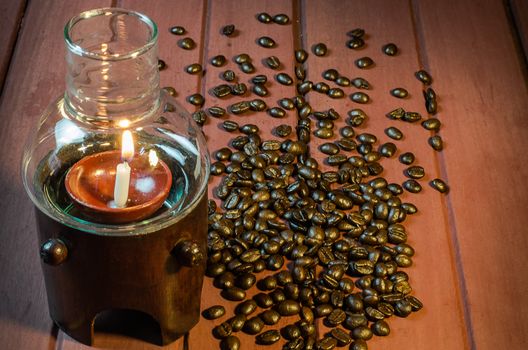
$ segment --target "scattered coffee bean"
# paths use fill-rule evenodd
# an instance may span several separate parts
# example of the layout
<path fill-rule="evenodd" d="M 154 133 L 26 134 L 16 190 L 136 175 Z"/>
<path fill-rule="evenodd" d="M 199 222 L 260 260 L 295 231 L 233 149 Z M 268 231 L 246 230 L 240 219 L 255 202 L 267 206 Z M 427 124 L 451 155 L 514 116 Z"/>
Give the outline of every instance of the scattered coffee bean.
<path fill-rule="evenodd" d="M 276 77 L 275 77 L 277 81 L 278 82 L 283 85 L 291 85 L 293 82 L 293 80 L 288 74 L 284 73 L 281 73 L 277 74 Z"/>
<path fill-rule="evenodd" d="M 328 51 L 327 46 L 323 43 L 318 43 L 312 47 L 312 52 L 317 56 L 321 57 L 326 55 Z"/>
<path fill-rule="evenodd" d="M 273 107 L 269 109 L 267 111 L 269 115 L 275 118 L 284 118 L 286 115 L 286 113 L 282 108 L 278 107 Z"/>
<path fill-rule="evenodd" d="M 420 81 L 425 85 L 430 85 L 432 82 L 432 78 L 430 74 L 426 71 L 424 70 L 420 70 L 415 73 L 416 78 Z"/>
<path fill-rule="evenodd" d="M 226 81 L 230 82 L 235 80 L 236 78 L 236 77 L 235 73 L 231 70 L 227 70 L 222 73 L 222 78 Z"/>
<path fill-rule="evenodd" d="M 395 140 L 400 140 L 403 138 L 403 134 L 398 128 L 394 127 L 390 127 L 386 129 L 385 130 L 385 134 L 389 137 Z"/>
<path fill-rule="evenodd" d="M 275 70 L 280 68 L 281 64 L 280 60 L 275 56 L 271 56 L 267 58 L 266 57 L 265 63 L 268 67 Z"/>
<path fill-rule="evenodd" d="M 219 305 L 214 305 L 207 309 L 206 309 L 202 312 L 202 316 L 205 318 L 210 320 L 215 319 L 222 317 L 225 313 L 225 309 L 223 306 Z"/>
<path fill-rule="evenodd" d="M 275 41 L 272 38 L 265 36 L 258 38 L 257 42 L 261 47 L 268 48 L 272 48 L 276 46 L 276 45 Z"/>
<path fill-rule="evenodd" d="M 399 156 L 399 159 L 402 164 L 410 165 L 411 164 L 415 161 L 415 157 L 413 153 L 409 152 L 405 152 Z"/>
<path fill-rule="evenodd" d="M 166 69 L 167 67 L 167 66 L 164 60 L 158 59 L 158 70 L 161 71 Z"/>
<path fill-rule="evenodd" d="M 211 62 L 212 65 L 216 67 L 220 67 L 224 65 L 227 61 L 226 57 L 222 55 L 218 55 L 213 57 L 212 57 L 210 62 Z"/>
<path fill-rule="evenodd" d="M 355 64 L 358 68 L 363 69 L 369 68 L 373 67 L 374 63 L 374 61 L 369 57 L 364 57 L 357 59 L 355 62 Z"/>
<path fill-rule="evenodd" d="M 232 36 L 235 32 L 235 26 L 232 24 L 228 25 L 227 25 L 222 28 L 222 34 L 226 36 Z"/>
<path fill-rule="evenodd" d="M 193 105 L 200 107 L 205 103 L 205 101 L 204 97 L 200 94 L 198 92 L 187 97 L 187 101 Z"/>
<path fill-rule="evenodd" d="M 184 35 L 186 32 L 185 28 L 181 26 L 174 26 L 170 28 L 170 33 L 174 34 L 175 35 Z"/>
<path fill-rule="evenodd" d="M 363 39 L 358 37 L 354 37 L 347 41 L 347 47 L 351 49 L 360 49 L 364 47 L 365 45 L 365 43 Z"/>
<path fill-rule="evenodd" d="M 419 179 L 424 177 L 425 175 L 425 171 L 423 167 L 419 166 L 412 166 L 405 169 L 404 174 L 408 177 L 412 179 Z"/>
<path fill-rule="evenodd" d="M 403 88 L 395 88 L 390 91 L 390 92 L 392 96 L 399 98 L 407 98 L 408 96 L 409 95 L 407 90 Z"/>
<path fill-rule="evenodd" d="M 235 336 L 229 336 L 225 338 L 220 342 L 220 346 L 221 350 L 239 350 L 240 348 L 240 340 Z"/>
<path fill-rule="evenodd" d="M 344 92 L 342 89 L 338 88 L 332 88 L 327 91 L 327 95 L 332 98 L 343 98 L 344 96 Z"/>
<path fill-rule="evenodd" d="M 258 21 L 262 23 L 271 23 L 272 21 L 272 17 L 268 13 L 262 12 L 264 13 L 259 13 L 257 16 Z"/>
<path fill-rule="evenodd" d="M 359 89 L 367 89 L 367 91 L 371 87 L 368 81 L 363 78 L 359 77 L 352 79 L 351 84 L 352 82 L 352 85 Z"/>
<path fill-rule="evenodd" d="M 201 72 L 202 72 L 202 67 L 200 64 L 194 63 L 195 64 L 188 65 L 185 69 L 187 73 L 192 74 L 197 74 Z"/>
<path fill-rule="evenodd" d="M 362 92 L 354 92 L 354 93 L 350 95 L 351 100 L 357 103 L 364 104 L 368 103 L 370 100 L 369 96 L 366 94 Z"/>
<path fill-rule="evenodd" d="M 279 331 L 275 330 L 268 330 L 256 336 L 256 340 L 257 344 L 266 345 L 270 345 L 275 343 L 280 340 L 280 335 Z"/>
<path fill-rule="evenodd" d="M 183 49 L 188 50 L 194 49 L 196 46 L 196 45 L 193 39 L 188 37 L 185 38 L 178 41 L 178 46 Z"/>
<path fill-rule="evenodd" d="M 274 16 L 273 17 L 273 22 L 278 24 L 285 25 L 289 23 L 290 21 L 289 17 L 285 14 L 278 14 Z"/>
<path fill-rule="evenodd" d="M 438 191 L 442 193 L 447 193 L 449 192 L 449 188 L 447 184 L 442 180 L 438 178 L 434 179 L 429 183 L 431 187 Z"/>
<path fill-rule="evenodd" d="M 441 137 L 442 136 L 437 135 L 430 137 L 428 140 L 428 142 L 433 149 L 437 151 L 439 151 L 443 150 L 443 141 Z"/>
<path fill-rule="evenodd" d="M 382 47 L 382 52 L 385 54 L 389 56 L 393 56 L 397 55 L 398 51 L 398 47 L 393 43 L 388 43 Z"/>
<path fill-rule="evenodd" d="M 418 193 L 422 190 L 422 186 L 416 181 L 412 179 L 408 180 L 406 180 L 403 184 L 403 188 L 412 193 Z"/>

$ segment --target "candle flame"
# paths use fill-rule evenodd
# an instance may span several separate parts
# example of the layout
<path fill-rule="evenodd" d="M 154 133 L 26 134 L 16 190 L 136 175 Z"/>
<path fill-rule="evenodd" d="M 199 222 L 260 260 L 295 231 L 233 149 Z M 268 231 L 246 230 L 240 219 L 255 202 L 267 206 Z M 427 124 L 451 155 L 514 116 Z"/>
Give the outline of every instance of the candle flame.
<path fill-rule="evenodd" d="M 123 159 L 128 161 L 132 159 L 134 155 L 134 145 L 133 141 L 132 134 L 129 130 L 125 130 L 123 133 L 122 138 L 122 150 L 121 154 Z"/>
<path fill-rule="evenodd" d="M 159 159 L 155 150 L 151 149 L 149 152 L 148 159 L 149 157 L 149 162 L 150 166 L 155 167 L 158 163 Z"/>

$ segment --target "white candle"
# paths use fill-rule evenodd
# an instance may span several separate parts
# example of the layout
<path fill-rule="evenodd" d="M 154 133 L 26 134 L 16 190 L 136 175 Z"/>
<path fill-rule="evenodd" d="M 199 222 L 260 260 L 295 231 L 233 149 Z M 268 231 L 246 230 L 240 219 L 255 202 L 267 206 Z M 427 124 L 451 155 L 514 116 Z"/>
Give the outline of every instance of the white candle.
<path fill-rule="evenodd" d="M 125 207 L 128 199 L 128 195 L 130 182 L 130 177 L 131 169 L 127 162 L 125 162 L 118 164 L 116 170 L 116 175 L 114 191 L 114 202 L 115 206 L 121 208 Z"/>
<path fill-rule="evenodd" d="M 130 131 L 127 130 L 123 132 L 122 139 L 122 157 L 124 160 L 123 162 L 117 165 L 116 172 L 115 184 L 114 189 L 114 206 L 121 208 L 125 207 L 128 200 L 128 196 L 130 183 L 130 179 L 131 169 L 127 161 L 132 159 L 134 154 L 134 147 L 133 142 L 132 135 Z"/>

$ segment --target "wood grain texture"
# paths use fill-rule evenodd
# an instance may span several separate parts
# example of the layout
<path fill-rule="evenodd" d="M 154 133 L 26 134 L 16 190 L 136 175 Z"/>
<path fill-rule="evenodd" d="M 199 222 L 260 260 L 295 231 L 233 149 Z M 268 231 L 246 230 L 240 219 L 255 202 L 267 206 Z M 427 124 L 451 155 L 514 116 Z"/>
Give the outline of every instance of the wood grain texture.
<path fill-rule="evenodd" d="M 397 157 L 404 152 L 412 151 L 416 156 L 416 164 L 424 167 L 427 175 L 420 182 L 424 190 L 419 194 L 404 193 L 401 198 L 417 205 L 420 211 L 405 222 L 409 237 L 409 242 L 416 250 L 413 266 L 407 270 L 415 295 L 424 302 L 424 309 L 406 319 L 392 318 L 388 320 L 392 330 L 390 337 L 376 337 L 368 343 L 374 348 L 415 349 L 462 349 L 467 347 L 454 259 L 450 251 L 450 231 L 447 220 L 447 211 L 441 195 L 427 185 L 428 181 L 441 176 L 437 156 L 427 143 L 430 134 L 417 123 L 413 124 L 388 119 L 385 114 L 398 107 L 427 116 L 423 101 L 422 85 L 413 75 L 420 68 L 411 13 L 407 1 L 358 1 L 350 2 L 305 0 L 304 5 L 306 46 L 311 47 L 320 42 L 326 43 L 330 53 L 324 57 L 317 57 L 311 53 L 308 63 L 309 79 L 315 82 L 324 81 L 321 74 L 325 69 L 334 68 L 342 75 L 350 78 L 363 77 L 372 85 L 372 90 L 359 90 L 353 87 L 344 87 L 347 97 L 342 100 L 333 100 L 323 94 L 313 93 L 309 94 L 309 101 L 316 110 L 324 110 L 332 106 L 342 115 L 342 119 L 337 121 L 336 131 L 345 124 L 346 113 L 353 108 L 360 108 L 369 116 L 365 124 L 355 129 L 357 134 L 367 132 L 378 136 L 379 141 L 376 145 L 386 142 L 394 142 L 399 150 L 392 159 L 386 159 L 381 162 L 385 169 L 383 176 L 389 180 L 401 184 L 407 178 L 402 174 L 406 166 L 398 162 Z M 366 32 L 366 46 L 359 50 L 351 50 L 345 45 L 349 38 L 346 33 L 355 28 L 363 28 Z M 405 136 L 401 141 L 393 141 L 383 133 L 388 126 L 397 126 Z M 347 96 L 356 91 L 366 92 L 372 101 L 364 105 L 353 102 Z M 370 69 L 358 69 L 353 62 L 363 56 L 371 57 L 376 65 Z M 400 51 L 398 55 L 391 57 L 383 54 L 381 47 L 390 42 L 396 43 Z M 388 92 L 395 87 L 403 87 L 409 91 L 410 97 L 405 99 L 397 99 Z M 316 145 L 327 141 L 314 138 L 313 151 Z M 340 136 L 336 135 L 330 141 L 337 140 Z M 337 84 L 327 81 L 332 87 Z M 446 290 L 445 285 L 453 286 Z"/>
<path fill-rule="evenodd" d="M 1 92 L 4 85 L 5 75 L 6 75 L 13 52 L 23 15 L 26 4 L 26 0 L 15 0 L 11 1 L 4 1 L 0 2 L 0 23 L 2 23 L 2 29 L 0 32 L 0 90 Z"/>
<path fill-rule="evenodd" d="M 528 316 L 518 310 L 528 303 L 528 282 L 521 276 L 526 276 L 528 240 L 526 233 L 528 218 L 525 214 L 528 203 L 526 179 L 528 175 L 525 150 L 528 145 L 528 121 L 525 116 L 528 106 L 527 91 L 519 58 L 515 53 L 514 41 L 510 35 L 505 12 L 500 1 L 483 1 L 477 9 L 471 1 L 416 2 L 416 13 L 423 36 L 424 63 L 435 78 L 434 86 L 440 97 L 440 118 L 446 126 L 441 132 L 447 146 L 439 158 L 445 175 L 451 186 L 451 191 L 446 201 L 449 208 L 449 221 L 453 230 L 462 279 L 472 349 L 526 349 L 528 345 Z"/>
<path fill-rule="evenodd" d="M 83 1 L 69 1 L 60 6 L 48 1 L 31 2 L 25 13 L 25 26 L 21 29 L 2 97 L 0 108 L 0 118 L 2 122 L 0 132 L 0 161 L 2 165 L 0 169 L 0 191 L 2 198 L 0 205 L 0 215 L 2 247 L 0 251 L 0 274 L 2 278 L 0 285 L 0 293 L 2 300 L 0 304 L 0 344 L 2 349 L 52 349 L 55 345 L 56 331 L 52 329 L 52 322 L 48 315 L 46 298 L 39 258 L 37 237 L 32 204 L 23 188 L 19 169 L 24 142 L 37 123 L 39 115 L 64 89 L 64 45 L 62 33 L 64 25 L 69 18 L 87 8 Z M 93 1 L 89 6 L 100 6 L 109 5 L 109 1 Z"/>

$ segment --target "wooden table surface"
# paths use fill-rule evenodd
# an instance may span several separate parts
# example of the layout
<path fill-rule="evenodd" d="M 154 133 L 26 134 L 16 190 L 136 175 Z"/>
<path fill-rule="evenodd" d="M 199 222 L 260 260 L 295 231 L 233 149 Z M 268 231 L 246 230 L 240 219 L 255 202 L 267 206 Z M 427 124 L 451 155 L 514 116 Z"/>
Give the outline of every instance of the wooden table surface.
<path fill-rule="evenodd" d="M 314 43 L 323 42 L 330 48 L 327 57 L 310 56 L 305 66 L 311 81 L 322 81 L 321 72 L 331 67 L 348 77 L 362 76 L 372 83 L 371 103 L 360 107 L 370 116 L 366 124 L 357 130 L 375 133 L 384 142 L 389 141 L 382 131 L 391 124 L 403 130 L 406 138 L 396 142 L 400 151 L 413 151 L 427 173 L 422 194 L 405 194 L 403 198 L 416 204 L 421 211 L 406 222 L 410 242 L 416 250 L 413 266 L 408 269 L 415 295 L 423 301 L 425 308 L 405 319 L 390 318 L 391 336 L 370 340 L 370 349 L 528 349 L 528 164 L 528 93 L 527 89 L 528 7 L 527 0 L 422 0 L 281 1 L 277 0 L 243 1 L 224 0 L 146 1 L 142 0 L 46 1 L 3 0 L 0 4 L 0 17 L 3 27 L 0 33 L 0 195 L 0 349 L 88 349 L 54 327 L 48 313 L 32 205 L 23 188 L 19 169 L 23 144 L 44 108 L 64 90 L 65 67 L 62 28 L 68 19 L 83 10 L 111 5 L 142 11 L 157 22 L 160 29 L 160 56 L 169 66 L 161 75 L 163 86 L 174 86 L 184 107 L 194 110 L 184 99 L 196 91 L 206 96 L 206 107 L 232 103 L 236 99 L 218 100 L 207 91 L 221 82 L 218 73 L 230 67 L 245 81 L 249 79 L 233 62 L 219 69 L 207 63 L 212 56 L 222 54 L 229 58 L 244 51 L 253 57 L 257 73 L 272 76 L 277 73 L 263 66 L 260 59 L 275 54 L 283 63 L 283 70 L 293 76 L 293 49 L 301 47 L 309 50 Z M 421 85 L 414 77 L 414 72 L 423 67 L 432 74 L 440 105 L 438 118 L 444 123 L 440 133 L 446 144 L 443 152 L 434 152 L 426 143 L 431 134 L 421 127 L 387 119 L 384 114 L 398 106 L 425 114 Z M 96 348 L 155 349 L 146 335 L 151 324 L 127 324 L 123 327 L 104 327 L 95 334 Z M 212 326 L 220 322 L 203 320 L 190 332 L 189 349 L 216 349 L 219 343 L 211 335 Z M 296 115 L 289 111 L 286 119 L 276 120 L 262 113 L 247 117 L 228 116 L 241 124 L 254 122 L 268 138 L 272 127 L 282 122 L 295 126 Z M 357 105 L 348 98 L 332 100 L 321 94 L 309 93 L 309 101 L 315 110 L 335 109 L 343 116 Z M 210 119 L 204 128 L 211 152 L 227 144 L 231 136 L 217 127 L 222 120 Z M 346 48 L 346 32 L 359 26 L 368 32 L 366 49 L 356 51 Z M 178 38 L 167 31 L 173 25 L 183 25 L 198 46 L 187 52 L 176 45 Z M 258 23 L 254 15 L 261 12 L 288 14 L 294 23 L 285 26 Z M 233 303 L 223 301 L 208 278 L 203 289 L 202 308 L 221 302 L 231 311 Z M 282 86 L 272 80 L 266 103 L 273 106 L 280 97 L 295 95 L 295 86 Z M 386 178 L 402 183 L 404 167 L 395 158 L 383 161 Z M 452 189 L 448 195 L 441 195 L 426 184 L 436 176 L 445 179 Z M 203 78 L 185 73 L 182 68 L 194 62 L 202 63 L 208 71 Z M 359 71 L 352 62 L 365 54 L 376 61 L 374 69 Z M 408 89 L 412 98 L 398 101 L 387 92 L 398 85 Z M 278 44 L 273 50 L 259 47 L 254 41 L 263 34 L 274 38 Z M 395 42 L 402 52 L 393 58 L 382 54 L 380 47 L 387 42 Z M 221 26 L 234 23 L 239 33 L 231 38 L 220 35 Z M 242 336 L 243 349 L 259 348 L 250 336 Z M 181 339 L 166 349 L 183 349 Z M 322 141 L 312 137 L 312 150 Z M 348 96 L 355 89 L 344 88 Z"/>

